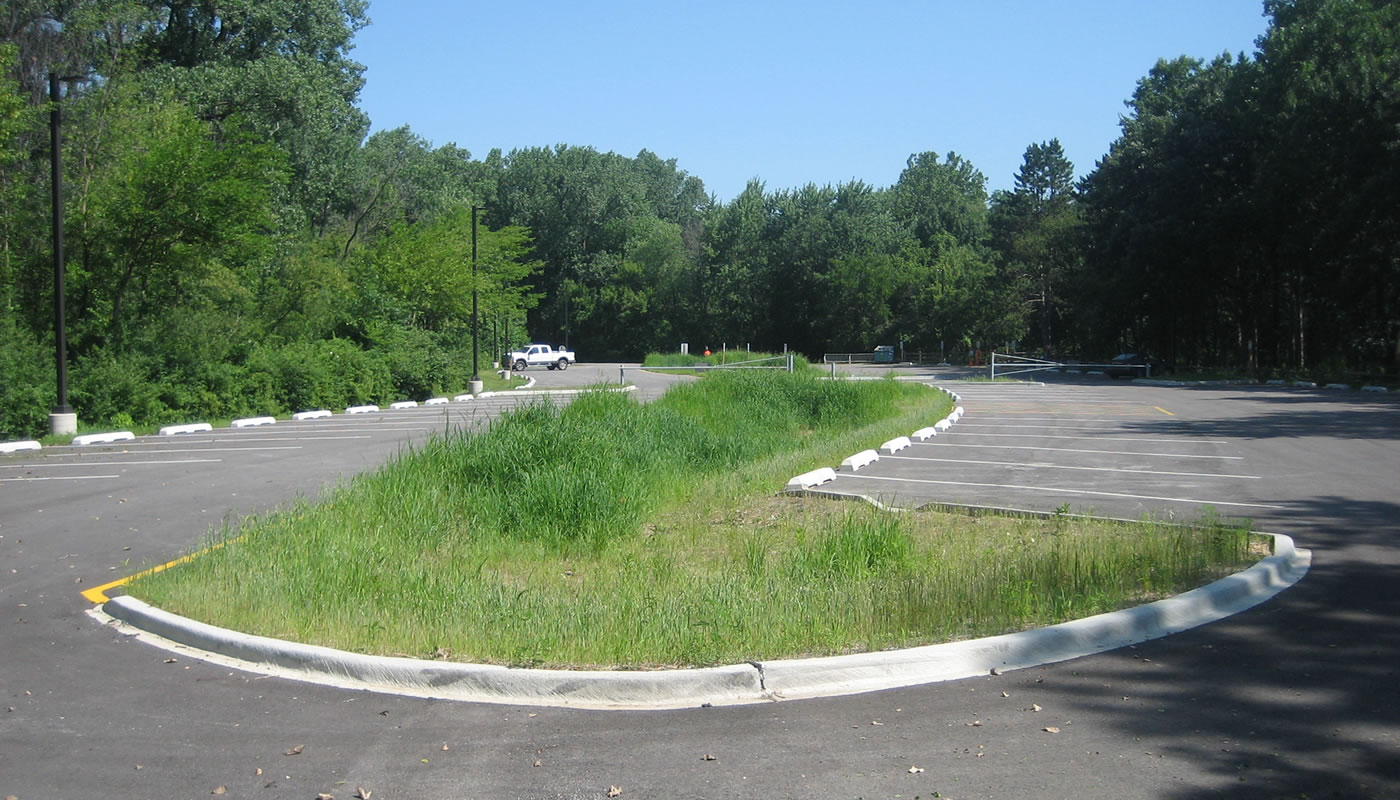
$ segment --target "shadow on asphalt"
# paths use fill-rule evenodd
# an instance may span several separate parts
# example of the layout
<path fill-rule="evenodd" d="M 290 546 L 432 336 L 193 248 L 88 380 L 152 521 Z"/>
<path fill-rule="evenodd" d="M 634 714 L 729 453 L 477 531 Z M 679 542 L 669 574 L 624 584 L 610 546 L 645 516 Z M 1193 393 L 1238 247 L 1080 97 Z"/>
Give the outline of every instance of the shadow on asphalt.
<path fill-rule="evenodd" d="M 1222 790 L 1209 796 L 1287 798 L 1400 798 L 1400 594 L 1397 590 L 1394 549 L 1400 504 L 1325 497 L 1300 505 L 1299 512 L 1312 523 L 1313 567 L 1302 582 L 1253 610 L 1188 632 L 1078 663 L 1074 679 L 1054 689 L 1074 698 L 1074 705 L 1097 713 L 1125 739 L 1140 742 L 1143 750 L 1191 761 Z M 1165 792 L 1164 800 L 1201 797 L 1200 787 Z M 1346 528 L 1338 524 L 1345 506 Z"/>
<path fill-rule="evenodd" d="M 1159 432 L 1165 423 L 1197 435 L 1242 439 L 1321 437 L 1345 439 L 1400 440 L 1400 402 L 1386 398 L 1379 401 L 1374 397 L 1312 394 L 1293 396 L 1266 393 L 1260 390 L 1238 398 L 1225 397 L 1221 399 L 1247 399 L 1253 404 L 1266 404 L 1272 409 L 1266 413 L 1230 418 L 1170 421 L 1124 421 L 1123 429 L 1141 432 Z"/>

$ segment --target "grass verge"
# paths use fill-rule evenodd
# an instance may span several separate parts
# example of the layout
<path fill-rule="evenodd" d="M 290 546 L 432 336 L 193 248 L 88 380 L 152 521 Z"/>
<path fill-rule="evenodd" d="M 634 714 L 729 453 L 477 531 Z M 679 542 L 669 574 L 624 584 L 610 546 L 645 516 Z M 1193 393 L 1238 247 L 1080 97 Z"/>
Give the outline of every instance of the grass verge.
<path fill-rule="evenodd" d="M 736 368 L 764 368 L 776 371 L 780 368 L 785 369 L 787 354 L 743 351 L 719 351 L 709 355 L 685 353 L 649 353 L 642 362 L 642 368 L 664 367 L 668 373 L 703 376 L 717 367 L 729 366 Z M 798 373 L 828 374 L 818 367 L 811 364 L 804 355 L 793 353 L 794 371 Z M 680 369 L 693 366 L 693 371 Z"/>
<path fill-rule="evenodd" d="M 614 393 L 586 394 L 562 410 L 541 402 L 503 419 L 488 434 L 439 438 L 338 490 L 322 503 L 294 507 L 213 535 L 225 548 L 132 584 L 131 593 L 170 611 L 238 630 L 364 652 L 536 666 L 641 668 L 707 664 L 899 647 L 1023 628 L 1118 608 L 1206 582 L 1252 559 L 1247 532 L 1216 527 L 1152 529 L 1062 518 L 1034 521 L 933 514 L 894 515 L 843 503 L 771 495 L 786 478 L 934 420 L 947 411 L 947 401 L 927 388 L 886 381 L 845 384 L 799 376 L 720 372 L 645 407 Z"/>

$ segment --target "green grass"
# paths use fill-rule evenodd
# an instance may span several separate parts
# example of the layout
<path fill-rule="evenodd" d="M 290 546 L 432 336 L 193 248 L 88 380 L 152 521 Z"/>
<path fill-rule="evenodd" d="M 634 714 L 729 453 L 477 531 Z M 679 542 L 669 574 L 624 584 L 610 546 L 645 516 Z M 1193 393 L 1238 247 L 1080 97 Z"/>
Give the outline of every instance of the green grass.
<path fill-rule="evenodd" d="M 132 584 L 131 593 L 168 610 L 238 630 L 366 652 L 524 665 L 579 667 L 699 665 L 904 646 L 1024 628 L 1120 607 L 1197 585 L 1249 561 L 1248 535 L 1241 530 L 1148 528 L 1061 518 L 1033 521 L 927 514 L 894 515 L 835 501 L 772 496 L 787 478 L 925 424 L 948 411 L 946 398 L 924 387 L 885 381 L 848 384 L 769 372 L 720 372 L 644 406 L 616 393 L 588 393 L 561 410 L 542 402 L 500 419 L 488 433 L 437 438 L 372 474 L 359 477 L 318 504 L 304 504 L 212 534 L 228 546 Z"/>
<path fill-rule="evenodd" d="M 717 351 L 708 356 L 691 353 L 649 353 L 642 362 L 643 368 L 654 367 L 670 368 L 667 372 L 696 375 L 706 374 L 710 367 L 741 365 L 754 367 L 785 368 L 787 354 L 762 352 L 736 351 Z M 815 374 L 826 374 L 822 369 L 811 364 L 804 355 L 793 353 L 794 372 L 811 372 Z M 680 367 L 696 367 L 694 372 L 673 369 Z"/>

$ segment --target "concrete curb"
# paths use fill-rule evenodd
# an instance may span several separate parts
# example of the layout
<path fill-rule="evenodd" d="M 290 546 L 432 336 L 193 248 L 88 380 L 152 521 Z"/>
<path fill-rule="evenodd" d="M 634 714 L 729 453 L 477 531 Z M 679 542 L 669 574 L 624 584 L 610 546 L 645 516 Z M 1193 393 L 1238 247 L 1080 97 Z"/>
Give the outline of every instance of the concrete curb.
<path fill-rule="evenodd" d="M 1243 571 L 1178 596 L 1133 608 L 1019 633 L 900 650 L 832 657 L 755 662 L 710 668 L 657 671 L 559 671 L 425 661 L 406 658 L 363 655 L 235 632 L 170 614 L 131 597 L 115 597 L 90 613 L 105 621 L 112 620 L 145 640 L 168 649 L 191 648 L 191 655 L 253 671 L 322 684 L 418 696 L 469 701 L 607 709 L 657 709 L 736 704 L 842 695 L 965 678 L 1067 660 L 1177 633 L 1235 614 L 1261 603 L 1300 580 L 1310 567 L 1310 552 L 1296 549 L 1290 537 L 1275 534 L 1275 554 Z"/>
<path fill-rule="evenodd" d="M 115 431 L 74 436 L 70 443 L 75 446 L 88 446 L 96 444 L 105 444 L 134 440 L 136 436 L 130 431 Z"/>
<path fill-rule="evenodd" d="M 32 440 L 25 440 L 0 443 L 0 453 L 13 453 L 23 451 L 39 450 L 43 448 L 38 441 Z"/>
<path fill-rule="evenodd" d="M 317 409 L 293 413 L 291 416 L 292 421 L 301 421 L 328 418 L 332 417 L 332 413 L 327 409 Z"/>
<path fill-rule="evenodd" d="M 764 663 L 765 688 L 782 700 L 856 693 L 963 678 L 1063 661 L 1175 634 L 1244 611 L 1267 600 L 1300 580 L 1310 567 L 1311 552 L 1296 549 L 1290 537 L 1274 534 L 1276 553 L 1245 570 L 1189 592 L 1145 605 L 1019 633 L 889 652 Z"/>
<path fill-rule="evenodd" d="M 165 426 L 159 429 L 159 436 L 170 436 L 194 433 L 210 432 L 214 429 L 211 424 L 206 422 L 200 423 L 193 423 L 178 425 Z"/>
<path fill-rule="evenodd" d="M 110 600 L 100 608 L 112 618 L 164 640 L 234 660 L 244 668 L 317 683 L 438 698 L 531 705 L 576 706 L 586 708 L 676 708 L 697 705 L 700 697 L 718 705 L 764 700 L 759 671 L 751 664 L 690 670 L 621 672 L 518 669 L 501 666 L 422 661 L 408 658 L 363 655 L 235 632 L 180 617 L 125 596 Z"/>

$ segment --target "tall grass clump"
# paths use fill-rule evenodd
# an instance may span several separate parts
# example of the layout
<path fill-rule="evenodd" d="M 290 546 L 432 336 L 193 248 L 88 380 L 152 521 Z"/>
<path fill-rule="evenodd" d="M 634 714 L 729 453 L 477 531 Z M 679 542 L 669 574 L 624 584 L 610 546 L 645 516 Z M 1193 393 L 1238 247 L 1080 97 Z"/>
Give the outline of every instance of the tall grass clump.
<path fill-rule="evenodd" d="M 633 534 L 660 503 L 715 475 L 784 450 L 800 449 L 809 435 L 839 427 L 858 428 L 898 410 L 897 396 L 912 390 L 892 383 L 841 384 L 785 373 L 734 372 L 717 374 L 694 384 L 677 387 L 655 403 L 643 405 L 622 393 L 589 391 L 562 409 L 544 401 L 501 417 L 485 435 L 457 435 L 439 439 L 384 469 L 382 480 L 393 481 L 398 474 L 431 475 L 454 500 L 452 504 L 476 528 L 504 536 L 564 544 L 601 545 L 611 538 Z"/>

